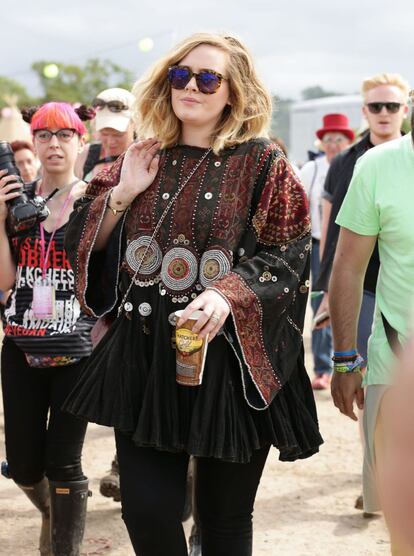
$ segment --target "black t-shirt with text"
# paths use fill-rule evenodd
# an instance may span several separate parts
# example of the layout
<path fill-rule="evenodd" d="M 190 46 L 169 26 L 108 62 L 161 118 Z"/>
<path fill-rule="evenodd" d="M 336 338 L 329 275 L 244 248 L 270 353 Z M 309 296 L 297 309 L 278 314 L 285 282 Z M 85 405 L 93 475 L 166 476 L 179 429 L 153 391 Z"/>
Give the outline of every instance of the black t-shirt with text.
<path fill-rule="evenodd" d="M 55 288 L 55 315 L 53 319 L 41 319 L 34 315 L 32 305 L 34 283 L 42 276 L 41 259 L 41 242 L 40 227 L 38 223 L 26 236 L 13 239 L 12 246 L 17 268 L 15 285 L 6 306 L 4 334 L 26 353 L 34 355 L 63 356 L 78 358 L 90 355 L 92 348 L 90 332 L 95 320 L 83 313 L 74 293 L 74 274 L 66 254 L 64 243 L 66 224 L 60 227 L 54 235 L 46 268 L 46 278 Z M 44 230 L 46 249 L 52 234 Z"/>

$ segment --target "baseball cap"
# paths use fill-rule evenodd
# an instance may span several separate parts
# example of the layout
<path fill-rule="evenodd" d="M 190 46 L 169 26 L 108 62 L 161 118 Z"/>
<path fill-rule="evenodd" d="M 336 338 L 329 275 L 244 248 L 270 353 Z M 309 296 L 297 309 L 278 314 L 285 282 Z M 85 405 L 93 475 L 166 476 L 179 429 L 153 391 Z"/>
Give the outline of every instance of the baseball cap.
<path fill-rule="evenodd" d="M 124 133 L 127 129 L 132 117 L 131 110 L 132 103 L 135 99 L 134 95 L 126 89 L 120 88 L 110 88 L 99 93 L 96 98 L 108 103 L 112 101 L 118 101 L 128 108 L 115 112 L 110 110 L 107 105 L 97 109 L 95 121 L 96 130 L 99 131 L 105 128 L 111 128 Z"/>

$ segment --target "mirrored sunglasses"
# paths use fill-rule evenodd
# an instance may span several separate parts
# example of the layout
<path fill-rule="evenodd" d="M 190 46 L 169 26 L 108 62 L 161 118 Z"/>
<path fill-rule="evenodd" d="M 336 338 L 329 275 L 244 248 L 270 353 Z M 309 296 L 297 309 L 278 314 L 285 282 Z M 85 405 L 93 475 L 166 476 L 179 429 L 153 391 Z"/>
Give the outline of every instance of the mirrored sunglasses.
<path fill-rule="evenodd" d="M 202 70 L 198 73 L 193 72 L 188 66 L 171 66 L 168 71 L 168 79 L 172 88 L 179 90 L 183 90 L 194 76 L 196 81 L 197 87 L 202 94 L 214 94 L 220 88 L 222 81 L 226 79 L 223 75 L 212 70 Z"/>

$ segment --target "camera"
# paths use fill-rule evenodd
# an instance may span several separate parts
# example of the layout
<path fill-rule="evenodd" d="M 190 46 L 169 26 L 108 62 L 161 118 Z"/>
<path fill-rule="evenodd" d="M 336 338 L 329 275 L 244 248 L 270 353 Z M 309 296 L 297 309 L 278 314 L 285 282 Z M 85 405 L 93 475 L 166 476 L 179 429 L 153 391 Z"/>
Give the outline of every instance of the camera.
<path fill-rule="evenodd" d="M 0 170 L 8 169 L 8 175 L 15 175 L 19 178 L 13 183 L 18 183 L 22 186 L 13 190 L 20 193 L 19 196 L 8 201 L 8 213 L 6 221 L 6 226 L 7 232 L 10 237 L 21 235 L 38 223 L 46 219 L 49 215 L 49 211 L 45 204 L 44 200 L 38 197 L 33 198 L 29 198 L 25 190 L 23 181 L 21 180 L 19 171 L 15 164 L 13 151 L 9 143 L 5 141 L 0 141 Z"/>

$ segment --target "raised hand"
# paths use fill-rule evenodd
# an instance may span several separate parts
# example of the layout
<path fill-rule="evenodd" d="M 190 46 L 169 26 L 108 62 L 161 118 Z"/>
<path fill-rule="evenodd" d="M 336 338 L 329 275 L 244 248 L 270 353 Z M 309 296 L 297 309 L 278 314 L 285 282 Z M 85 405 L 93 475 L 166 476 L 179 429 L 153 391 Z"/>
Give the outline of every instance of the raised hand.
<path fill-rule="evenodd" d="M 160 146 L 160 142 L 156 139 L 152 138 L 132 144 L 127 151 L 122 166 L 120 180 L 119 184 L 112 191 L 111 197 L 115 204 L 122 208 L 128 206 L 137 196 L 148 188 L 154 180 L 158 171 L 159 163 L 159 156 L 157 152 Z"/>

